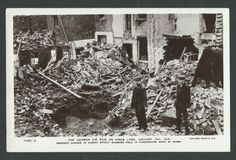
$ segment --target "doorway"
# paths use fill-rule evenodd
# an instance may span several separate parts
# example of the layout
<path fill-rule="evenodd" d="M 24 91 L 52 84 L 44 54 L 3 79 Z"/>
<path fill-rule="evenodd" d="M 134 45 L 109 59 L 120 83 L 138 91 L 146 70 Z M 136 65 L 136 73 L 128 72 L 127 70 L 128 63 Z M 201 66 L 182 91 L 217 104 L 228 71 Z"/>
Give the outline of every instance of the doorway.
<path fill-rule="evenodd" d="M 133 58 L 132 53 L 132 44 L 124 43 L 122 46 L 124 50 L 125 50 L 128 55 L 128 57 L 132 59 Z"/>

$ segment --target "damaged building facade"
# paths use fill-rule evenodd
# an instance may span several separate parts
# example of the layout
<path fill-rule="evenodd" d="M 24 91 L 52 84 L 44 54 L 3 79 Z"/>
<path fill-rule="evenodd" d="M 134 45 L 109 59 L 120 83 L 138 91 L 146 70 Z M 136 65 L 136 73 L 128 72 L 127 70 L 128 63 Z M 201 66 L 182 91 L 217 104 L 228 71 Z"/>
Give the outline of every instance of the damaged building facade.
<path fill-rule="evenodd" d="M 200 58 L 202 50 L 203 50 L 202 43 L 213 41 L 219 44 L 223 43 L 223 14 L 121 14 L 123 15 L 115 14 L 113 15 L 101 14 L 99 15 L 68 15 L 60 16 L 56 15 L 38 16 L 23 16 L 15 17 L 14 24 L 14 28 L 18 28 L 20 30 L 28 30 L 49 29 L 55 36 L 58 41 L 62 40 L 68 42 L 71 49 L 72 57 L 76 57 L 74 48 L 84 46 L 89 42 L 96 41 L 116 45 L 121 47 L 126 51 L 128 55 L 134 62 L 142 67 L 147 68 L 151 71 L 155 70 L 162 64 L 174 59 L 178 59 L 182 56 L 188 60 L 197 60 Z"/>
<path fill-rule="evenodd" d="M 194 84 L 186 97 L 191 99 L 188 109 L 189 130 L 184 134 L 199 135 L 223 135 L 224 125 L 223 64 L 223 50 L 219 47 L 210 46 L 214 48 L 220 48 L 213 58 L 206 58 L 203 65 L 199 65 L 205 54 L 203 50 L 207 49 L 205 44 L 223 44 L 223 14 L 142 14 L 120 14 L 108 15 L 104 14 L 90 15 L 55 15 L 33 16 L 16 16 L 14 20 L 14 52 L 15 58 L 14 62 L 15 76 L 14 80 L 15 106 L 15 133 L 18 137 L 23 136 L 119 136 L 127 135 L 136 137 L 142 132 L 136 131 L 138 117 L 135 117 L 135 112 L 132 106 L 134 99 L 147 99 L 144 110 L 148 125 L 147 135 L 183 135 L 182 131 L 175 131 L 173 127 L 179 116 L 176 104 L 179 99 L 179 87 L 184 78 L 186 85 Z M 138 98 L 133 94 L 138 82 L 145 84 L 146 97 Z M 196 70 L 207 73 L 204 77 L 199 77 Z M 200 82 L 192 83 L 192 79 L 205 80 Z M 204 63 L 212 66 L 204 67 Z M 214 72 L 211 77 L 210 71 Z M 33 123 L 24 123 L 29 121 Z"/>
<path fill-rule="evenodd" d="M 115 44 L 124 48 L 129 56 L 134 62 L 148 66 L 149 70 L 155 70 L 161 64 L 173 59 L 179 59 L 183 52 L 193 57 L 192 60 L 197 60 L 200 56 L 197 55 L 202 52 L 201 44 L 207 41 L 213 41 L 222 44 L 223 39 L 222 18 L 223 18 L 222 14 L 138 14 L 130 15 L 95 15 L 95 29 L 96 27 L 95 38 L 97 41 Z"/>

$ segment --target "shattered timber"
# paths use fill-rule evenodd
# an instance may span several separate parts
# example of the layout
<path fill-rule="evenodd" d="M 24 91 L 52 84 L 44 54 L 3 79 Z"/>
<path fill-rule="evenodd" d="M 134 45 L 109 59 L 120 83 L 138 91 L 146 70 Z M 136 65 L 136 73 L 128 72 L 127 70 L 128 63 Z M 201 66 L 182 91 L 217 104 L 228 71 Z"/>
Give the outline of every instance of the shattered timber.
<path fill-rule="evenodd" d="M 20 137 L 78 136 L 136 136 L 145 135 L 150 136 L 169 135 L 173 136 L 190 135 L 224 135 L 224 119 L 223 74 L 223 14 L 148 14 L 126 15 L 74 15 L 14 16 L 14 67 L 15 71 L 14 84 L 14 100 L 15 136 Z M 137 105 L 133 92 L 140 83 L 145 91 L 144 102 L 144 117 L 147 128 L 139 129 L 140 125 L 138 118 L 140 110 L 132 107 Z M 186 103 L 186 111 L 182 111 L 185 103 L 180 100 L 184 98 L 180 88 L 184 83 L 190 88 L 190 101 Z M 183 124 L 178 128 L 179 119 Z M 175 107 L 180 104 L 181 111 Z M 178 113 L 185 112 L 179 117 Z"/>

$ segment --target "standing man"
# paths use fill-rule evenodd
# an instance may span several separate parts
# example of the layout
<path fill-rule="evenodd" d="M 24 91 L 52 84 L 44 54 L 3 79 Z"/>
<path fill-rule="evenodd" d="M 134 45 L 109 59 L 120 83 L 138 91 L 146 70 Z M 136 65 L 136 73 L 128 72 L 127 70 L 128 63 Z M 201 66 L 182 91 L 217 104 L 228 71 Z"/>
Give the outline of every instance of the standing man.
<path fill-rule="evenodd" d="M 141 128 L 141 131 L 145 131 L 147 129 L 147 125 L 145 111 L 145 107 L 147 107 L 147 100 L 146 89 L 143 82 L 137 82 L 136 86 L 133 91 L 133 95 L 132 99 L 131 108 L 135 108 L 136 116 L 138 121 L 139 127 L 140 130 Z"/>
<path fill-rule="evenodd" d="M 178 85 L 177 88 L 177 92 L 175 104 L 176 110 L 176 115 L 177 121 L 176 123 L 177 129 L 180 133 L 181 131 L 181 126 L 182 124 L 185 125 L 185 134 L 187 135 L 189 134 L 188 121 L 188 115 L 187 108 L 191 107 L 190 106 L 191 97 L 190 94 L 190 87 L 186 85 L 185 81 L 182 85 L 183 86 Z"/>

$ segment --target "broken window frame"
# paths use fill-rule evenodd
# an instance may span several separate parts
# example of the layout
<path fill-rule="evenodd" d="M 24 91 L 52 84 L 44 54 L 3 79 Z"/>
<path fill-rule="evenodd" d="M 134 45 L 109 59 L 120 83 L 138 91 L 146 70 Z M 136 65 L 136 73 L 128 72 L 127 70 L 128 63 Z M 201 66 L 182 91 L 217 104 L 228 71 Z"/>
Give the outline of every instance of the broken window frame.
<path fill-rule="evenodd" d="M 206 27 L 206 31 L 203 32 L 205 33 L 209 33 L 207 34 L 211 33 L 209 34 L 215 33 L 216 27 L 216 14 L 203 14 L 203 18 L 205 22 Z M 211 28 L 213 29 L 211 31 L 209 30 L 209 22 L 206 18 L 207 15 L 209 19 L 209 16 L 215 16 L 215 21 L 213 25 L 213 26 L 210 27 Z"/>
<path fill-rule="evenodd" d="M 146 39 L 147 41 L 147 37 L 145 36 L 138 36 L 137 39 L 137 50 L 138 56 L 137 57 L 139 62 L 144 62 L 144 63 L 148 62 L 148 57 L 149 59 L 148 54 L 148 42 L 146 45 L 146 49 L 147 51 L 145 55 L 147 58 L 146 60 L 139 59 L 141 58 L 140 51 L 140 39 Z"/>
<path fill-rule="evenodd" d="M 146 15 L 145 13 L 146 17 L 142 18 L 144 17 L 140 17 L 140 15 L 145 15 L 143 14 L 136 14 L 135 16 L 134 14 L 135 20 L 135 22 L 136 26 L 140 26 L 143 22 L 147 21 L 147 15 L 147 13 Z"/>
<path fill-rule="evenodd" d="M 131 14 L 125 14 L 125 31 L 131 31 L 132 29 L 131 16 Z"/>
<path fill-rule="evenodd" d="M 97 41 L 103 43 L 105 43 L 106 45 L 107 41 L 107 35 L 104 35 L 100 34 L 102 35 L 97 35 Z M 105 42 L 101 40 L 105 39 Z"/>
<path fill-rule="evenodd" d="M 147 14 L 137 14 L 137 19 L 140 20 L 147 20 Z"/>

